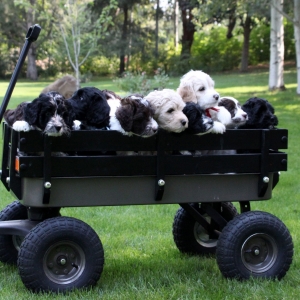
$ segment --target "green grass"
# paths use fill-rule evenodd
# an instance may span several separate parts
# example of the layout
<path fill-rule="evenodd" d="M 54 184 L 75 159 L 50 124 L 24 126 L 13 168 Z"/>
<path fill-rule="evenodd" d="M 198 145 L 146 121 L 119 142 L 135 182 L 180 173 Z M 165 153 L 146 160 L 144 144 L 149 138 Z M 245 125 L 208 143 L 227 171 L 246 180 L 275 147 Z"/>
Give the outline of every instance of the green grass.
<path fill-rule="evenodd" d="M 172 224 L 177 205 L 132 206 L 81 208 L 62 209 L 63 215 L 76 217 L 91 225 L 99 235 L 104 247 L 105 255 L 105 268 L 96 287 L 88 290 L 79 290 L 63 295 L 55 295 L 51 294 L 37 295 L 30 293 L 22 284 L 16 267 L 8 266 L 0 263 L 0 291 L 2 299 L 131 299 L 196 299 L 258 299 L 298 299 L 300 292 L 300 220 L 300 185 L 299 181 L 300 169 L 299 132 L 300 128 L 300 98 L 296 94 L 296 72 L 292 69 L 285 73 L 286 92 L 268 92 L 268 73 L 263 72 L 247 74 L 217 74 L 212 76 L 221 95 L 230 95 L 239 99 L 242 103 L 250 97 L 257 96 L 266 98 L 273 104 L 279 119 L 279 127 L 289 129 L 288 171 L 281 174 L 280 182 L 273 191 L 272 199 L 268 201 L 251 202 L 252 210 L 260 210 L 269 212 L 280 218 L 290 230 L 294 243 L 294 257 L 293 262 L 286 276 L 280 281 L 253 279 L 243 282 L 225 279 L 221 274 L 214 257 L 201 258 L 182 255 L 175 246 L 172 236 Z M 48 82 L 37 82 L 19 81 L 16 86 L 9 107 L 14 107 L 22 101 L 34 99 Z M 111 89 L 118 93 L 122 93 L 114 85 L 111 79 L 99 79 L 84 85 L 95 86 L 101 89 Z M 0 184 L 0 207 L 3 208 L 15 199 Z M 5 94 L 9 82 L 0 82 L 0 98 Z M 180 78 L 172 78 L 169 88 L 176 89 Z"/>

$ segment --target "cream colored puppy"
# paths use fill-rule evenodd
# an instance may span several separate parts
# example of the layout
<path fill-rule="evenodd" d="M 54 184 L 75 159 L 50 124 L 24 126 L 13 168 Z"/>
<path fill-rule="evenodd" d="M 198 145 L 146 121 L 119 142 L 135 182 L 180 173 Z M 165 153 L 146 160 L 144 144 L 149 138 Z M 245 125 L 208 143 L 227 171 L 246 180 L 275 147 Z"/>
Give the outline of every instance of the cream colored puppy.
<path fill-rule="evenodd" d="M 219 99 L 219 93 L 216 92 L 214 88 L 215 83 L 209 75 L 201 71 L 196 71 L 192 70 L 187 73 L 180 78 L 180 83 L 177 91 L 185 102 L 191 102 L 198 103 L 202 109 L 206 109 L 211 107 L 216 106 Z"/>
<path fill-rule="evenodd" d="M 185 130 L 188 126 L 188 120 L 186 116 L 182 111 L 185 106 L 185 103 L 177 92 L 170 89 L 162 89 L 164 90 L 151 92 L 144 98 L 151 103 L 155 110 L 154 114 L 154 118 L 157 122 L 160 127 L 168 131 L 173 132 L 179 133 Z"/>
<path fill-rule="evenodd" d="M 177 89 L 177 91 L 182 98 L 184 102 L 191 102 L 198 103 L 200 107 L 206 111 L 213 108 L 218 105 L 218 101 L 220 97 L 218 92 L 217 94 L 214 87 L 215 83 L 209 75 L 201 71 L 197 70 L 192 70 L 182 76 L 179 86 Z M 226 130 L 225 125 L 215 120 L 213 128 L 211 133 L 223 134 Z"/>

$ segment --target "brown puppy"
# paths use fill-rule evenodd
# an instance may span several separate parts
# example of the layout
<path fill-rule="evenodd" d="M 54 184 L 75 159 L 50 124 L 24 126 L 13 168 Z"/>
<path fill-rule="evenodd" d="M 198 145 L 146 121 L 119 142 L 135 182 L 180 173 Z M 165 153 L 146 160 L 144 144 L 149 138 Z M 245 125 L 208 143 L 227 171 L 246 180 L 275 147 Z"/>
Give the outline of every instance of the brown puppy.
<path fill-rule="evenodd" d="M 58 79 L 46 87 L 45 87 L 41 93 L 45 93 L 53 91 L 55 91 L 62 95 L 66 99 L 70 99 L 73 94 L 76 91 L 81 87 L 78 86 L 77 88 L 77 82 L 76 78 L 71 75 L 66 75 L 61 78 Z"/>

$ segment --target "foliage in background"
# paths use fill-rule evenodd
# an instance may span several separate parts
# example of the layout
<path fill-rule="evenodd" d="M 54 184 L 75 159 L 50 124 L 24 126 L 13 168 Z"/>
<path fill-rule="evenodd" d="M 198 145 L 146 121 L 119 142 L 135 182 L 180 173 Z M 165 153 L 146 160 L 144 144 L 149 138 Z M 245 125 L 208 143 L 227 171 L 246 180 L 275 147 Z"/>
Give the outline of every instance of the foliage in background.
<path fill-rule="evenodd" d="M 135 93 L 139 93 L 143 95 L 148 94 L 151 90 L 156 89 L 160 90 L 166 88 L 169 81 L 169 77 L 163 70 L 159 69 L 156 72 L 156 73 L 152 79 L 148 78 L 145 72 L 138 72 L 134 73 L 130 72 L 126 72 L 119 78 L 115 78 L 114 82 L 120 90 L 130 93 L 130 94 Z"/>
<path fill-rule="evenodd" d="M 231 70 L 239 66 L 240 61 L 241 51 L 242 46 L 241 42 L 237 37 L 233 37 L 230 39 L 226 38 L 226 27 L 213 26 L 210 31 L 206 32 L 202 31 L 196 34 L 194 43 L 192 49 L 192 56 L 191 61 L 194 69 L 200 69 L 206 72 L 226 71 Z"/>

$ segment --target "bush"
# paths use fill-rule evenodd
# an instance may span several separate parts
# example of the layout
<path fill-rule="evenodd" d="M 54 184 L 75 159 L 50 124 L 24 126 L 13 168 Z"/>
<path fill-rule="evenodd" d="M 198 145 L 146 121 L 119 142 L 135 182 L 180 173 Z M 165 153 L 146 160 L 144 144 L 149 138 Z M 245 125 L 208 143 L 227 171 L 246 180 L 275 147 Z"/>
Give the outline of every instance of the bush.
<path fill-rule="evenodd" d="M 157 69 L 153 79 L 149 79 L 146 74 L 146 72 L 135 72 L 137 73 L 129 72 L 124 72 L 123 76 L 114 80 L 116 84 L 122 91 L 131 93 L 139 93 L 143 95 L 148 94 L 151 90 L 156 89 L 160 90 L 166 87 L 169 81 L 169 77 L 162 69 Z"/>
<path fill-rule="evenodd" d="M 227 39 L 226 34 L 226 27 L 213 27 L 207 32 L 201 32 L 195 33 L 194 37 L 194 41 L 192 49 L 191 65 L 193 69 L 199 69 L 207 72 L 232 70 L 238 66 L 241 60 L 242 42 L 235 36 L 230 39 Z"/>
<path fill-rule="evenodd" d="M 93 75 L 94 76 L 105 76 L 115 74 L 118 69 L 118 63 L 119 65 L 118 58 L 116 57 L 90 56 L 84 64 L 80 67 L 80 71 L 82 75 L 89 73 Z"/>

